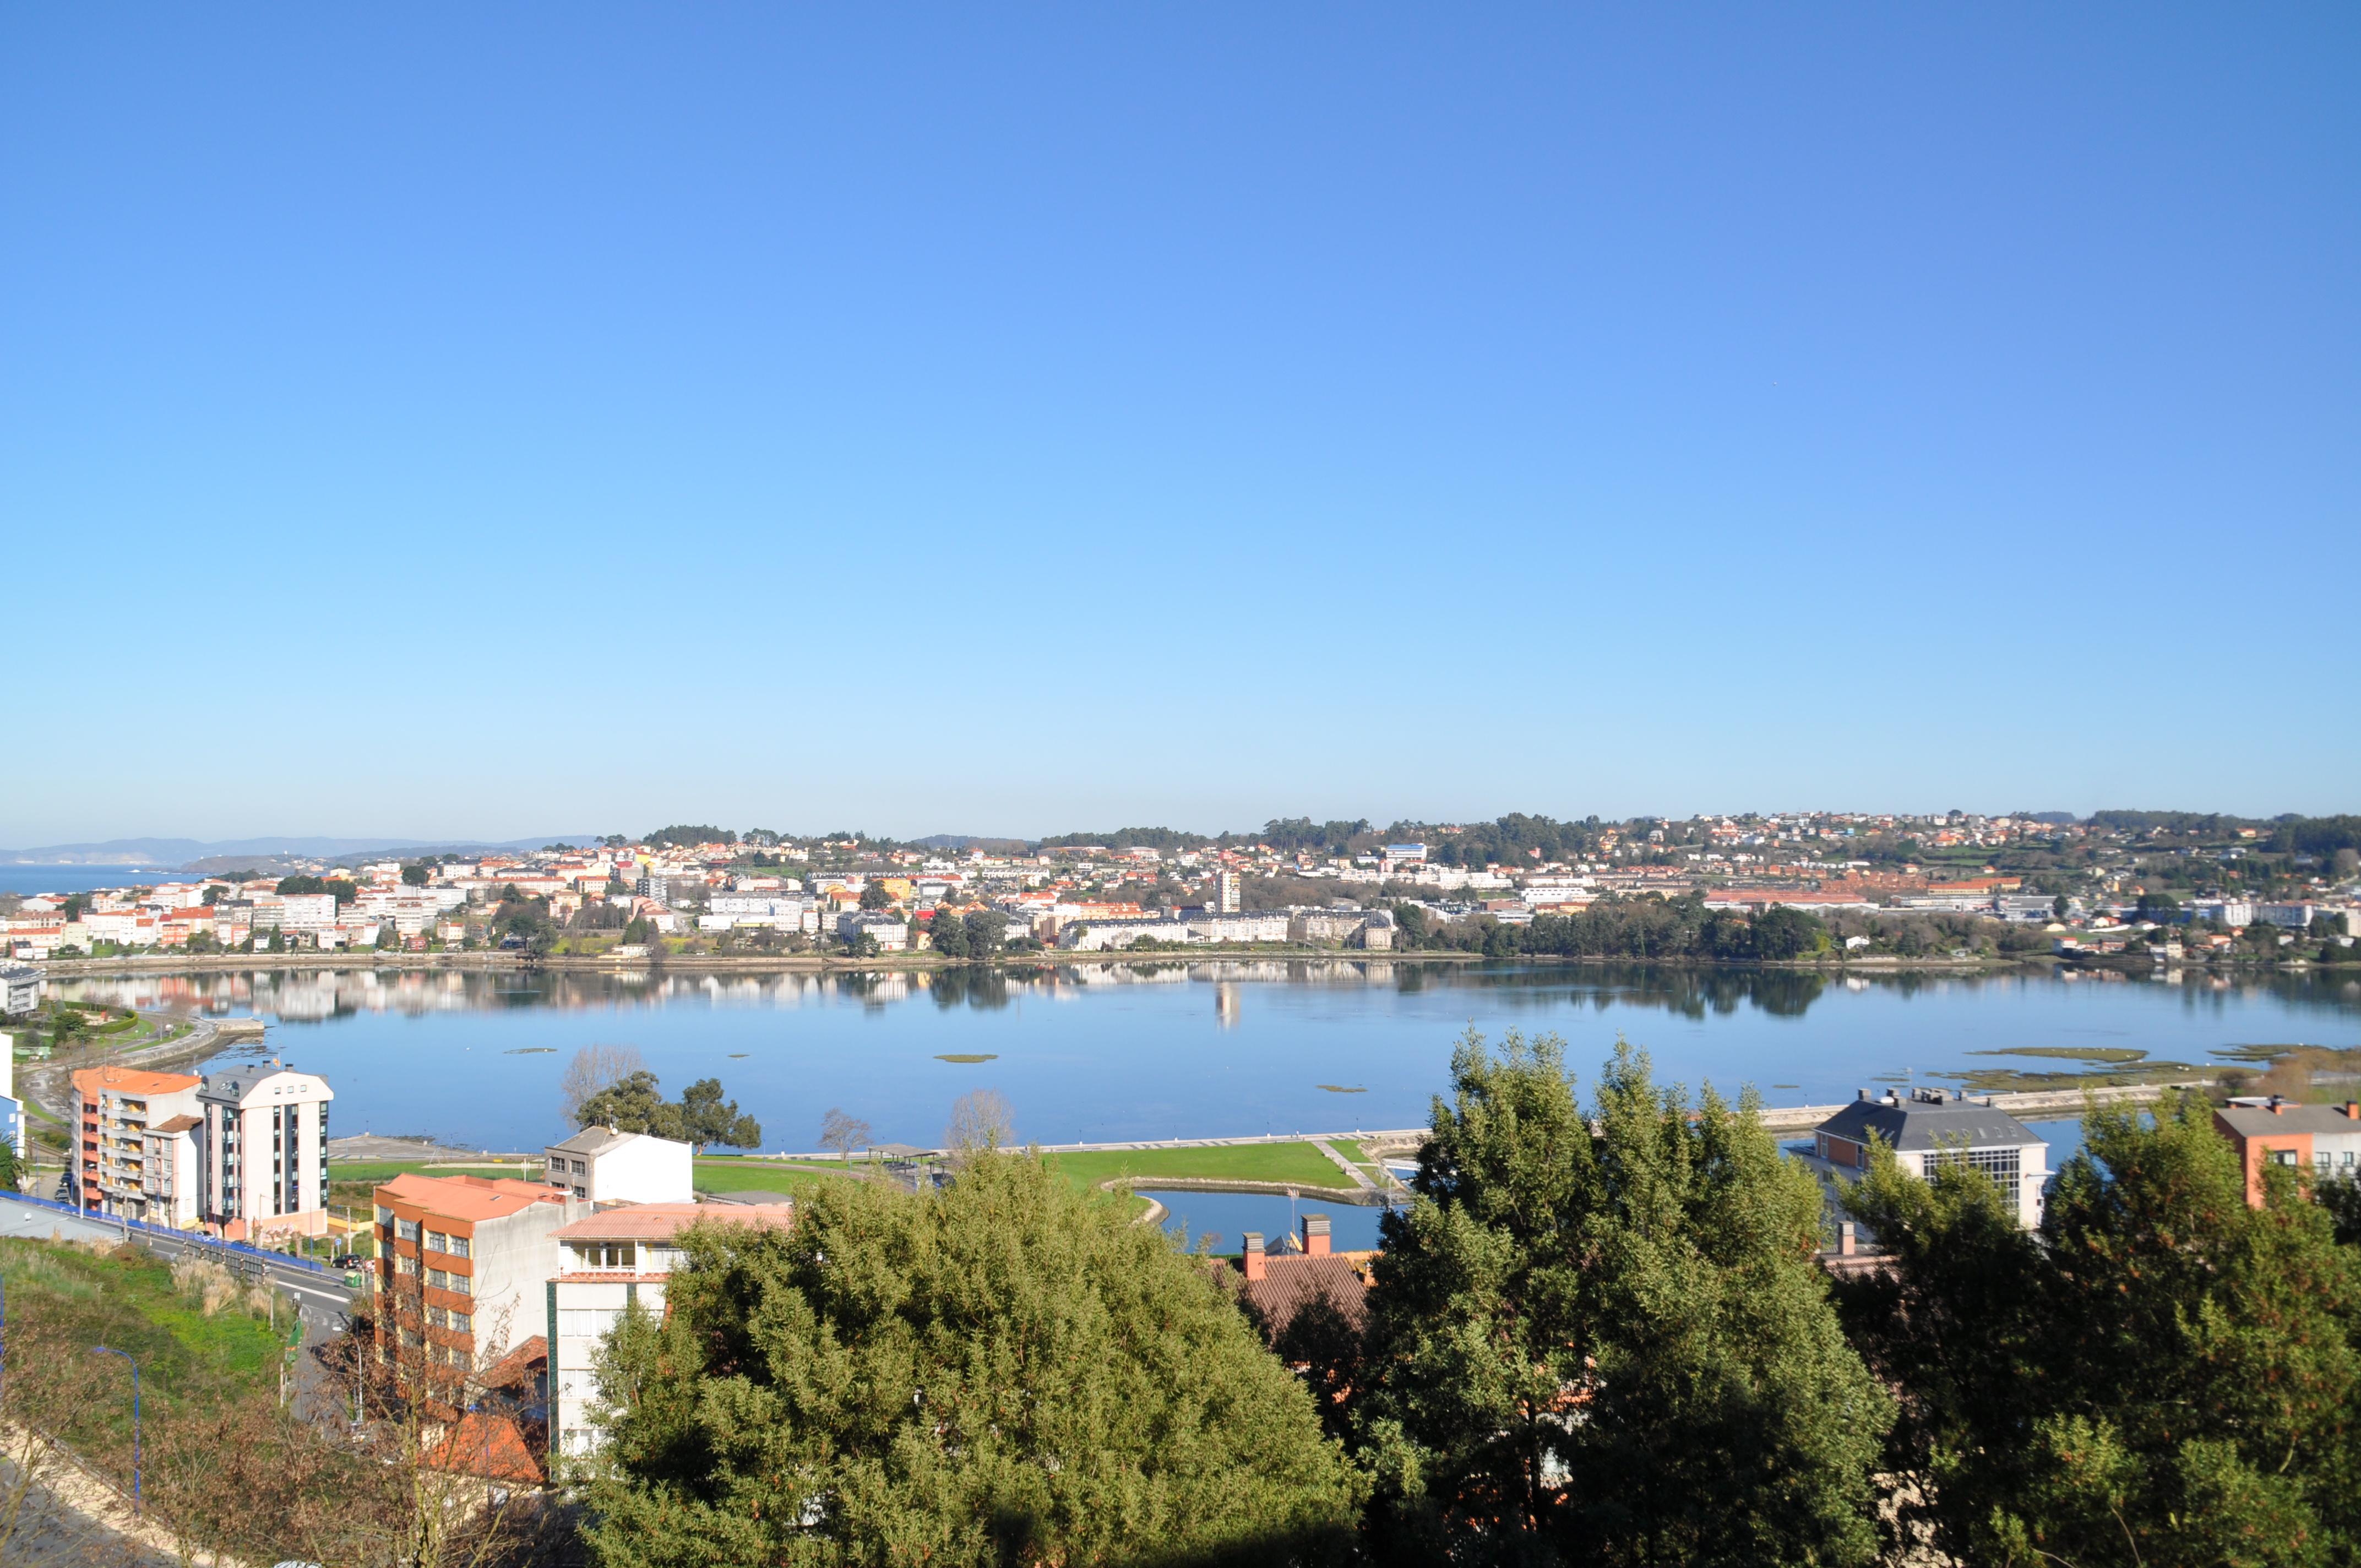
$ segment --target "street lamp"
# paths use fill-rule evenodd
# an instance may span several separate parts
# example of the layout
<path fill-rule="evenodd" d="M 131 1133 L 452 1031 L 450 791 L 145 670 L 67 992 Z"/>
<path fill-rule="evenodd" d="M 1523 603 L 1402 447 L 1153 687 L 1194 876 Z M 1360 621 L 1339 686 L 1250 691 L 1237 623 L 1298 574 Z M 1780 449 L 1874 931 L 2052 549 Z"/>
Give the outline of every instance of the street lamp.
<path fill-rule="evenodd" d="M 134 1496 L 135 1510 L 139 1509 L 141 1496 L 141 1453 L 139 1375 L 137 1361 L 127 1353 L 103 1345 L 92 1346 L 92 1354 L 106 1354 L 121 1356 L 131 1368 L 133 1394 L 134 1434 Z"/>

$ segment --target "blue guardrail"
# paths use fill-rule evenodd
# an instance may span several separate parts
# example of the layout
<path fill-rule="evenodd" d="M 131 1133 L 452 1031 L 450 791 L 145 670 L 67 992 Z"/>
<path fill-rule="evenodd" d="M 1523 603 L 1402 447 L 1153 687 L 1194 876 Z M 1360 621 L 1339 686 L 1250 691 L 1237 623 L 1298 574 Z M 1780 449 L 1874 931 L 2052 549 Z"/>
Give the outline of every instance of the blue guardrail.
<path fill-rule="evenodd" d="M 115 1225 L 243 1255 L 301 1266 L 324 1275 L 331 1272 L 325 1265 L 297 1255 L 257 1247 L 249 1244 L 209 1236 L 202 1233 L 185 1231 L 144 1221 L 80 1210 L 71 1204 L 30 1194 L 11 1194 L 18 1201 L 30 1203 L 95 1223 Z"/>

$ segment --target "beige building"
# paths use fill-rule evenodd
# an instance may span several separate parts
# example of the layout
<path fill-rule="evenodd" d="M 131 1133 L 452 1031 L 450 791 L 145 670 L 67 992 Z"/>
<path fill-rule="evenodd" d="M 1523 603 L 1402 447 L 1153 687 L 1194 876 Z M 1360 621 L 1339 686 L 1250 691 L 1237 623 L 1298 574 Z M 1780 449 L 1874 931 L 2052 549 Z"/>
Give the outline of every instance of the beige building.
<path fill-rule="evenodd" d="M 455 1412 L 467 1403 L 469 1379 L 539 1331 L 548 1282 L 558 1271 L 557 1229 L 589 1213 L 589 1205 L 538 1183 L 473 1177 L 432 1178 L 407 1172 L 374 1190 L 379 1246 L 376 1327 L 379 1355 L 394 1366 L 399 1382 L 439 1407 Z"/>
<path fill-rule="evenodd" d="M 116 1066 L 79 1070 L 71 1076 L 76 1097 L 77 1157 L 69 1164 L 70 1185 L 77 1206 L 86 1212 L 185 1228 L 195 1222 L 195 1193 L 183 1176 L 193 1161 L 189 1146 L 200 1079 L 193 1075 L 150 1072 Z"/>

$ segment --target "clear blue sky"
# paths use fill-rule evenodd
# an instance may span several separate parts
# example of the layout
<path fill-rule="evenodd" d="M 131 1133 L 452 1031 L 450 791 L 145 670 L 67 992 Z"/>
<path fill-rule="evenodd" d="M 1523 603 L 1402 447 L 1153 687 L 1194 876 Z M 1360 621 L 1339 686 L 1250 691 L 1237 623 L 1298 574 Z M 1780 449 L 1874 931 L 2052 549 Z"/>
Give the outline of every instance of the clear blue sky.
<path fill-rule="evenodd" d="M 2361 805 L 2355 598 L 2361 524 L 2361 9 L 2279 6 L 961 6 L 38 7 L 0 11 L 0 488 L 10 738 L 0 845 L 140 834 L 522 834 L 691 821 L 906 833 L 1254 824 L 1273 814 L 1435 817 L 1774 807 L 2350 809 Z"/>

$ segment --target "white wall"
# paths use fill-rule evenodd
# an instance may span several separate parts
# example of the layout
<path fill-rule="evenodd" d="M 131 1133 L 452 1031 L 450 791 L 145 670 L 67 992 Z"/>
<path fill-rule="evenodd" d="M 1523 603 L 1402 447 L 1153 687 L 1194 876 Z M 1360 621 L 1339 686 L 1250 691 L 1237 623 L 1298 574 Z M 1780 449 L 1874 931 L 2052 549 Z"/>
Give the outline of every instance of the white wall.
<path fill-rule="evenodd" d="M 590 1200 L 600 1202 L 693 1202 L 693 1149 L 688 1144 L 639 1134 L 606 1149 L 589 1160 L 588 1189 Z"/>

